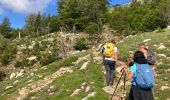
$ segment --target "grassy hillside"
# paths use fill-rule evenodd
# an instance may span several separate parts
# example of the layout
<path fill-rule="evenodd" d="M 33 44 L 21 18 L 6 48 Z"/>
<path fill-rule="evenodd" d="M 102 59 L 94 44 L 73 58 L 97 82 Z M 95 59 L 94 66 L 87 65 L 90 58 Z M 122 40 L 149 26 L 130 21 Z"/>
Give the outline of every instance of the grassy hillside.
<path fill-rule="evenodd" d="M 146 33 L 138 35 L 130 36 L 126 37 L 126 39 L 118 44 L 118 47 L 120 52 L 119 57 L 120 55 L 121 60 L 125 60 L 131 52 L 133 52 L 138 48 L 138 44 L 140 43 L 144 43 L 145 42 L 149 47 L 149 49 L 153 50 L 157 55 L 157 62 L 155 66 L 152 66 L 154 70 L 155 74 L 156 81 L 156 85 L 154 89 L 155 96 L 155 100 L 168 100 L 170 97 L 169 92 L 170 94 L 170 80 L 167 79 L 170 79 L 170 30 L 165 29 L 158 32 L 154 32 Z"/>
<path fill-rule="evenodd" d="M 104 84 L 104 76 L 102 68 L 100 64 L 101 59 L 96 58 L 100 55 L 95 55 L 94 51 L 87 52 L 83 52 L 77 55 L 68 58 L 64 60 L 57 61 L 49 65 L 47 65 L 35 71 L 33 70 L 28 73 L 25 73 L 22 77 L 4 81 L 0 83 L 0 87 L 3 87 L 0 91 L 0 100 L 13 100 L 19 97 L 25 100 L 82 100 L 80 99 L 87 100 L 108 100 L 110 95 L 104 92 L 102 89 L 105 85 Z M 145 42 L 149 47 L 151 49 L 157 53 L 158 60 L 155 66 L 152 66 L 154 70 L 155 74 L 156 81 L 156 85 L 154 89 L 155 100 L 170 100 L 169 92 L 170 94 L 170 80 L 168 80 L 170 77 L 170 52 L 169 54 L 170 48 L 170 30 L 165 29 L 158 32 L 153 32 L 130 36 L 127 37 L 122 41 L 118 43 L 119 54 L 120 60 L 125 61 L 129 54 L 137 50 L 138 44 Z M 62 72 L 58 75 L 58 71 L 62 71 L 61 68 L 70 68 L 70 72 Z M 23 90 L 26 94 L 24 97 L 22 94 Z M 40 83 L 46 81 L 46 83 L 42 84 Z M 96 59 L 100 61 L 96 61 Z M 10 86 L 10 88 L 6 88 Z M 116 82 L 117 84 L 117 79 Z"/>

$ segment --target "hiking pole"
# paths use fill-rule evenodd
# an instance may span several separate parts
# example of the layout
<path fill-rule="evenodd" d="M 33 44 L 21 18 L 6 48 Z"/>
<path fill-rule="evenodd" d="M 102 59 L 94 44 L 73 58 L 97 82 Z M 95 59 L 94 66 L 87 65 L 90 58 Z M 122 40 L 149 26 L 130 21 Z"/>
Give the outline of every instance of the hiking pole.
<path fill-rule="evenodd" d="M 123 82 L 124 80 L 123 84 L 124 82 L 123 93 L 122 100 L 124 100 L 125 100 L 126 90 L 125 92 L 126 88 L 126 74 L 124 72 L 124 78 Z M 123 99 L 123 98 L 124 98 L 124 99 Z"/>
<path fill-rule="evenodd" d="M 116 91 L 121 79 L 124 74 L 124 71 L 123 71 L 119 79 L 115 89 L 112 95 L 110 100 L 112 100 L 113 97 Z"/>

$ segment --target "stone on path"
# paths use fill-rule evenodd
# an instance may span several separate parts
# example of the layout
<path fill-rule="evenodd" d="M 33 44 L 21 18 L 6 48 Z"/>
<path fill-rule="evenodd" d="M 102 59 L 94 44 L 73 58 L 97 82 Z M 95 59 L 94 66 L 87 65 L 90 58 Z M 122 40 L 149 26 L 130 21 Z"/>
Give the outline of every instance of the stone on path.
<path fill-rule="evenodd" d="M 89 94 L 84 98 L 81 100 L 86 100 L 91 97 L 94 97 L 96 94 L 96 92 L 93 92 Z"/>
<path fill-rule="evenodd" d="M 105 86 L 107 87 L 102 88 L 105 92 L 109 94 L 113 94 L 114 90 L 115 89 L 109 86 Z"/>
<path fill-rule="evenodd" d="M 80 89 L 76 89 L 71 95 L 72 96 L 76 96 L 74 95 L 80 94 L 78 93 L 82 90 Z"/>
<path fill-rule="evenodd" d="M 170 87 L 166 86 L 162 86 L 160 89 L 162 90 L 160 91 L 163 91 L 170 88 Z"/>
<path fill-rule="evenodd" d="M 86 69 L 89 62 L 85 62 L 81 67 L 80 70 L 85 70 Z"/>

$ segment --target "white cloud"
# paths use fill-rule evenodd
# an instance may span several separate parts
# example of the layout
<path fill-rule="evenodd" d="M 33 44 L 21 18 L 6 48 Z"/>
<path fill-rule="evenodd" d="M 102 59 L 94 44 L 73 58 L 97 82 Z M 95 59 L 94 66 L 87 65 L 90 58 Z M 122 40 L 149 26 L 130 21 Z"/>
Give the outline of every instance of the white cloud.
<path fill-rule="evenodd" d="M 0 0 L 0 5 L 1 5 L 0 9 L 0 13 L 5 9 L 9 9 L 15 11 L 13 12 L 24 13 L 29 14 L 33 13 L 42 12 L 50 3 L 51 2 L 53 1 L 51 0 Z"/>
<path fill-rule="evenodd" d="M 0 8 L 0 15 L 4 13 L 2 12 L 4 12 L 2 8 Z"/>

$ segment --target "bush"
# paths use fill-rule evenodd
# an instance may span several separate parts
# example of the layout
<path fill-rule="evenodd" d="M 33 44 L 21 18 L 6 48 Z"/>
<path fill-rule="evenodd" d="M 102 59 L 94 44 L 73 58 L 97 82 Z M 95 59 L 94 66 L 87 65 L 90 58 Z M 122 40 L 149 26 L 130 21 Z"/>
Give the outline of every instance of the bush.
<path fill-rule="evenodd" d="M 0 71 L 0 81 L 4 81 L 3 80 L 6 76 L 6 74 L 5 73 Z"/>
<path fill-rule="evenodd" d="M 4 49 L 2 54 L 1 57 L 0 62 L 1 60 L 2 65 L 6 65 L 10 63 L 16 53 L 16 47 L 13 47 L 12 45 L 10 46 L 6 46 L 8 47 Z"/>
<path fill-rule="evenodd" d="M 86 50 L 88 49 L 87 44 L 85 38 L 80 38 L 82 39 L 79 39 L 76 43 L 74 47 L 75 50 L 81 50 L 79 51 Z"/>
<path fill-rule="evenodd" d="M 94 34 L 98 32 L 99 31 L 98 26 L 96 23 L 90 22 L 88 26 L 85 28 L 85 32 L 89 34 Z"/>
<path fill-rule="evenodd" d="M 29 60 L 27 59 L 23 59 L 22 61 L 18 61 L 15 63 L 15 67 L 19 67 L 23 68 L 29 66 Z"/>
<path fill-rule="evenodd" d="M 49 64 L 55 61 L 60 59 L 57 55 L 53 54 L 42 54 L 44 55 L 39 55 L 38 60 L 39 60 L 41 65 L 44 66 Z"/>

